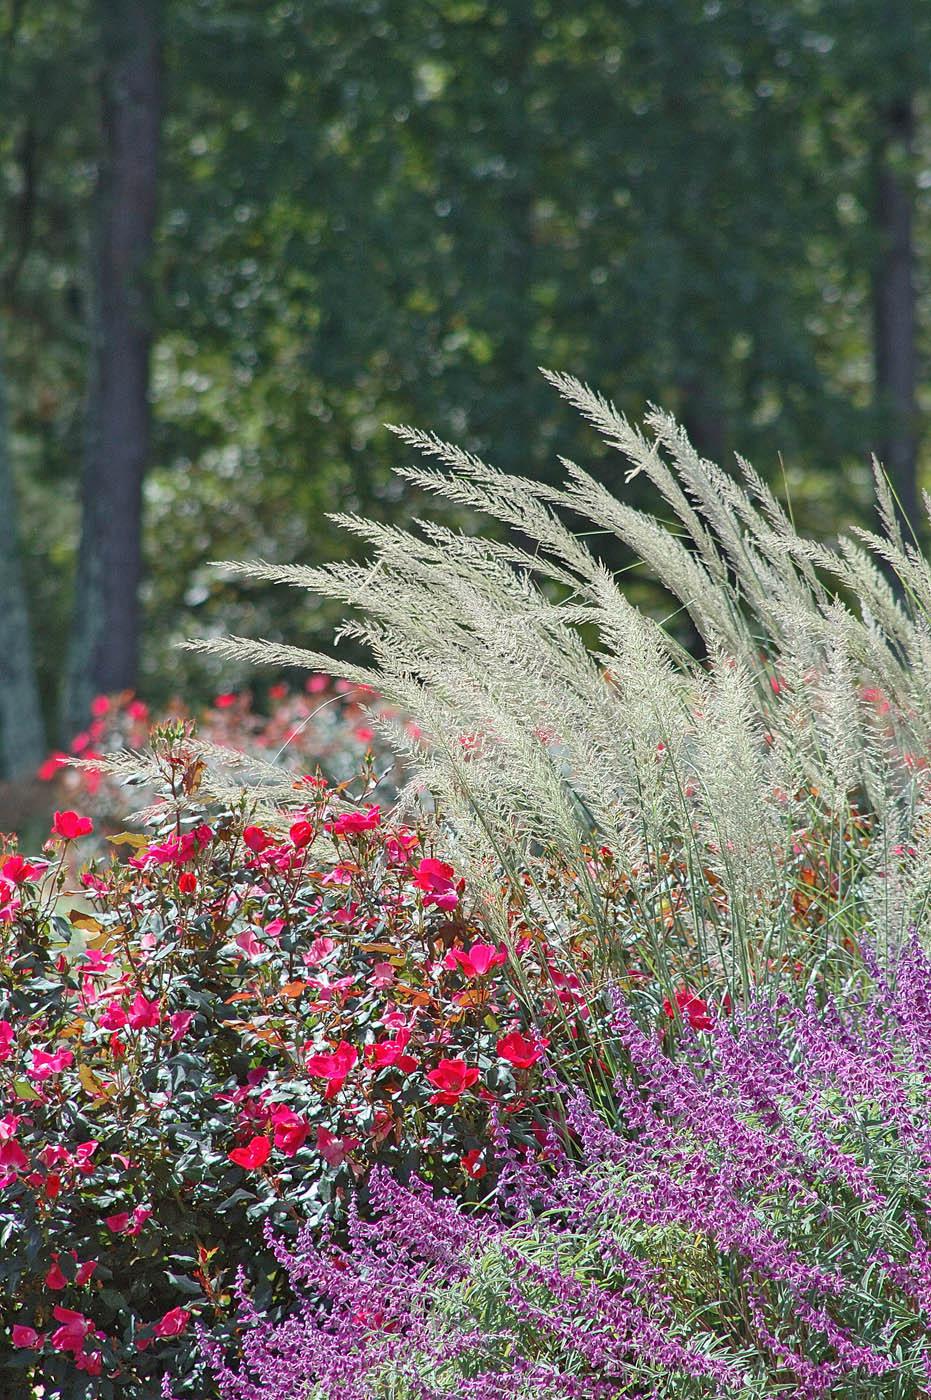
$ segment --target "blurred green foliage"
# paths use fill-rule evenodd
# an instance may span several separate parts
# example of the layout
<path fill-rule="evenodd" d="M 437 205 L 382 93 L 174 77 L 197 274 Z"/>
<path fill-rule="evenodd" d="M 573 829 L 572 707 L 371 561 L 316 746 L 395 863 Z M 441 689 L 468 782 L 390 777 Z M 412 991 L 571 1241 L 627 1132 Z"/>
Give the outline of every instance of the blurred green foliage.
<path fill-rule="evenodd" d="M 635 413 L 650 399 L 678 411 L 706 452 L 742 451 L 789 496 L 800 524 L 821 534 L 869 510 L 867 452 L 875 434 L 869 283 L 876 250 L 871 208 L 876 110 L 905 82 L 926 116 L 931 12 L 824 0 L 489 0 L 167 0 L 161 225 L 152 279 L 158 323 L 151 388 L 158 422 L 147 496 L 147 631 L 140 689 L 158 704 L 176 689 L 195 697 L 220 680 L 204 660 L 173 648 L 183 636 L 219 631 L 325 640 L 334 619 L 303 599 L 223 579 L 206 562 L 224 556 L 317 561 L 348 548 L 325 517 L 334 508 L 397 519 L 414 507 L 389 470 L 402 459 L 383 422 L 412 419 L 524 473 L 558 474 L 557 452 L 580 457 L 621 491 L 620 469 L 560 407 L 535 370 L 538 363 L 573 370 Z M 69 617 L 87 358 L 88 246 L 97 140 L 95 8 L 88 0 L 9 0 L 0 18 L 0 265 L 15 456 L 43 688 L 51 710 Z M 913 177 L 917 246 L 928 253 L 931 152 L 922 130 Z M 223 686 L 243 680 L 223 667 Z"/>

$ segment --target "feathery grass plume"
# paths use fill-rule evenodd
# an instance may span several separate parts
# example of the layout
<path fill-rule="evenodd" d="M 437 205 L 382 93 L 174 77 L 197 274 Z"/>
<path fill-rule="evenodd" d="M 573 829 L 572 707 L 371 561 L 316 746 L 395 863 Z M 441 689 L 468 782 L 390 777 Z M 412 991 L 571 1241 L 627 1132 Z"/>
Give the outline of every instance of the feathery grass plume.
<path fill-rule="evenodd" d="M 192 648 L 270 665 L 307 664 L 370 685 L 415 721 L 419 737 L 403 741 L 413 780 L 404 797 L 427 790 L 492 919 L 507 927 L 501 886 L 557 941 L 565 924 L 551 874 L 559 871 L 585 894 L 600 970 L 607 977 L 648 977 L 660 1000 L 680 984 L 725 986 L 744 995 L 760 980 L 845 965 L 845 951 L 866 926 L 880 946 L 895 945 L 928 904 L 931 850 L 926 759 L 931 747 L 931 569 L 898 529 L 885 478 L 875 472 L 885 537 L 861 530 L 832 547 L 802 539 L 760 475 L 740 458 L 736 477 L 699 456 L 674 418 L 654 407 L 636 428 L 603 397 L 566 374 L 546 377 L 629 462 L 628 479 L 643 473 L 675 515 L 673 526 L 622 502 L 571 461 L 562 489 L 500 472 L 477 457 L 416 428 L 394 430 L 430 462 L 399 471 L 413 485 L 507 525 L 517 538 L 486 540 L 423 521 L 406 530 L 344 515 L 335 518 L 371 550 L 369 561 L 317 567 L 227 564 L 241 574 L 309 589 L 352 610 L 343 632 L 366 645 L 372 661 L 364 667 L 293 647 L 233 638 L 189 643 Z M 632 607 L 615 577 L 565 523 L 574 516 L 622 541 L 689 614 L 710 659 L 699 665 L 656 620 Z M 605 897 L 607 867 L 622 900 Z"/>

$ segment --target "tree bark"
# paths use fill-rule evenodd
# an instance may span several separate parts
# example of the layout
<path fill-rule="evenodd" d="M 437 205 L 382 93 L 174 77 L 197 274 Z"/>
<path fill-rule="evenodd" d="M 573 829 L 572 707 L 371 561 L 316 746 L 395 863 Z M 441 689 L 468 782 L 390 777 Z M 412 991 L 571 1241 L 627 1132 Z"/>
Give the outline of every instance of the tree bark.
<path fill-rule="evenodd" d="M 726 469 L 726 429 L 724 416 L 719 399 L 703 375 L 694 374 L 682 376 L 679 385 L 681 421 L 693 445 L 701 456 Z"/>
<path fill-rule="evenodd" d="M 875 401 L 880 426 L 877 453 L 887 472 L 900 505 L 902 516 L 917 532 L 922 526 L 917 487 L 916 304 L 914 280 L 913 189 L 910 167 L 914 138 L 914 112 L 911 98 L 905 94 L 888 103 L 878 114 L 878 136 L 874 168 L 874 213 L 878 246 L 873 276 L 873 334 Z"/>
<path fill-rule="evenodd" d="M 27 594 L 22 571 L 15 485 L 13 478 L 3 365 L 0 360 L 0 776 L 15 778 L 35 772 L 46 753 L 43 721 L 33 654 Z"/>
<path fill-rule="evenodd" d="M 101 162 L 98 189 L 98 218 L 94 276 L 95 300 L 82 499 L 82 530 L 75 591 L 75 609 L 63 710 L 64 730 L 71 733 L 84 725 L 92 696 L 134 687 L 138 668 L 142 547 L 142 489 L 150 448 L 149 370 L 151 331 L 146 276 L 155 228 L 161 112 L 160 0 L 100 0 L 98 11 L 103 54 L 101 105 Z"/>

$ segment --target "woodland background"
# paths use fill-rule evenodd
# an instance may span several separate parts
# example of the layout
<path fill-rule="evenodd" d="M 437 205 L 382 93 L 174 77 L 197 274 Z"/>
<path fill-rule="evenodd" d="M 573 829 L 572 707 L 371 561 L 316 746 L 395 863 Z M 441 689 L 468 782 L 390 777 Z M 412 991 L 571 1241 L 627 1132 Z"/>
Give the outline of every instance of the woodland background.
<path fill-rule="evenodd" d="M 531 477 L 559 474 L 558 453 L 578 458 L 635 503 L 640 489 L 549 392 L 536 366 L 570 369 L 636 415 L 650 399 L 678 412 L 705 455 L 746 454 L 790 503 L 799 527 L 820 536 L 870 515 L 869 451 L 882 457 L 911 518 L 927 463 L 927 355 L 931 305 L 931 6 L 895 0 L 379 0 L 3 0 L 0 25 L 0 777 L 30 776 L 46 752 L 82 727 L 93 695 L 133 687 L 157 706 L 179 691 L 196 701 L 247 678 L 175 647 L 185 636 L 227 632 L 311 642 L 332 632 L 333 615 L 299 595 L 248 586 L 207 566 L 215 558 L 321 561 L 348 548 L 325 514 L 338 508 L 391 519 L 421 508 L 390 472 L 401 450 L 383 422 L 412 420 Z"/>

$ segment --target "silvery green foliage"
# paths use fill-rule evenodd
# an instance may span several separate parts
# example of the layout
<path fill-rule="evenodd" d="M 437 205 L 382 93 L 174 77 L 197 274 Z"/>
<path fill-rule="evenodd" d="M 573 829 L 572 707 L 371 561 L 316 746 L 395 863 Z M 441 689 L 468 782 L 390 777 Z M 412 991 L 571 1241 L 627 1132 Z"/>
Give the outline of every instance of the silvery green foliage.
<path fill-rule="evenodd" d="M 585 883 L 590 846 L 608 845 L 629 882 L 631 917 L 652 930 L 653 962 L 671 976 L 670 942 L 697 952 L 701 972 L 746 988 L 763 968 L 788 956 L 798 834 L 816 828 L 841 847 L 853 816 L 869 820 L 869 839 L 844 866 L 826 943 L 869 925 L 877 943 L 896 942 L 923 914 L 931 884 L 931 849 L 926 781 L 909 757 L 931 747 L 930 567 L 899 529 L 887 483 L 876 468 L 882 536 L 858 529 L 832 547 L 799 538 L 786 512 L 751 466 L 738 457 L 735 476 L 700 457 L 672 416 L 652 407 L 638 429 L 592 389 L 565 375 L 546 376 L 628 461 L 628 479 L 643 473 L 676 519 L 672 526 L 625 504 L 571 461 L 563 489 L 499 472 L 470 453 L 414 428 L 395 431 L 428 462 L 400 470 L 411 484 L 511 528 L 513 539 L 486 539 L 421 520 L 408 531 L 351 516 L 337 518 L 372 551 L 367 562 L 308 567 L 239 563 L 223 565 L 245 576 L 306 588 L 351 610 L 343 633 L 367 644 L 372 664 L 359 666 L 300 648 L 234 638 L 191 643 L 196 648 L 265 664 L 324 668 L 372 686 L 411 717 L 416 727 L 391 732 L 413 775 L 403 800 L 429 792 L 494 921 L 503 876 L 520 886 L 532 917 L 541 916 L 542 882 L 518 878 L 555 862 Z M 687 612 L 705 645 L 708 662 L 697 664 L 658 621 L 632 606 L 618 580 L 565 523 L 575 517 L 622 540 Z M 591 885 L 591 917 L 608 955 L 626 942 L 617 927 L 605 927 L 598 891 Z"/>

